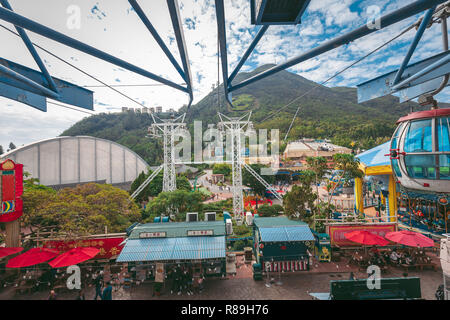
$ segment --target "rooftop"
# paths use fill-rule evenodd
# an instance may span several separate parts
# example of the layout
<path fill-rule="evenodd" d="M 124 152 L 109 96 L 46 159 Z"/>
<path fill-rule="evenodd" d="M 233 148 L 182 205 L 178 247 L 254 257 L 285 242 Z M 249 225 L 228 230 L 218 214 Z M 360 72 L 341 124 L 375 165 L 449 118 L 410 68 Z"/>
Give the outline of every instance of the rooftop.
<path fill-rule="evenodd" d="M 214 236 L 224 235 L 226 234 L 225 227 L 225 223 L 222 219 L 218 221 L 208 221 L 186 222 L 177 222 L 149 223 L 136 226 L 132 231 L 130 235 L 129 239 L 139 239 L 140 233 L 157 232 L 166 232 L 166 238 L 182 237 L 186 237 L 188 232 L 188 231 L 207 230 L 212 230 Z"/>
<path fill-rule="evenodd" d="M 253 220 L 254 225 L 258 227 L 259 228 L 278 227 L 287 226 L 307 226 L 307 224 L 306 223 L 301 221 L 288 219 L 287 217 L 283 216 L 279 217 L 255 217 L 254 222 Z"/>

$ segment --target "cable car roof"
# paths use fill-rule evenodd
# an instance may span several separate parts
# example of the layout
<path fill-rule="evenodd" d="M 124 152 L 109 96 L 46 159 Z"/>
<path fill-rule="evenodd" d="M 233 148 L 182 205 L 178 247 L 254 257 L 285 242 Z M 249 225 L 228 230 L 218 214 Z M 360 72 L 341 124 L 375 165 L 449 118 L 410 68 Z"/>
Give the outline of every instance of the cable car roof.
<path fill-rule="evenodd" d="M 439 109 L 420 111 L 411 113 L 401 118 L 397 121 L 397 124 L 407 121 L 419 119 L 431 118 L 450 115 L 450 108 L 447 108 L 443 109 Z"/>

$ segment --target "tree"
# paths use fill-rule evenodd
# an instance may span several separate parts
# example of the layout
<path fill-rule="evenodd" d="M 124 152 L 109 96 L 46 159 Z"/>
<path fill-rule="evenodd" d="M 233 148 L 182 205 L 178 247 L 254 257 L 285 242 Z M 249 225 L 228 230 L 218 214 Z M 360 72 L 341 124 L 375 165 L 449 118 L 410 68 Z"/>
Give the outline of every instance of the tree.
<path fill-rule="evenodd" d="M 251 188 L 254 192 L 256 194 L 260 196 L 264 196 L 265 195 L 266 187 L 259 182 L 248 170 L 243 169 L 242 173 L 243 183 L 245 185 Z M 250 164 L 251 168 L 257 173 L 260 174 L 262 168 L 268 168 L 267 166 L 260 164 Z M 275 176 L 273 175 L 262 175 L 262 177 L 267 183 L 272 184 L 273 184 L 275 180 Z"/>
<path fill-rule="evenodd" d="M 203 196 L 199 191 L 192 192 L 185 190 L 176 190 L 172 192 L 162 192 L 147 205 L 146 209 L 147 221 L 152 221 L 152 218 L 163 215 L 168 216 L 173 213 L 176 217 L 176 220 L 183 221 L 187 212 L 203 212 Z"/>
<path fill-rule="evenodd" d="M 213 165 L 213 174 L 222 174 L 226 177 L 230 177 L 231 171 L 232 169 L 230 165 L 228 164 L 224 164 L 218 163 Z"/>
<path fill-rule="evenodd" d="M 4 150 L 2 145 L 0 145 L 0 155 L 4 153 Z"/>
<path fill-rule="evenodd" d="M 323 180 L 324 176 L 328 173 L 328 163 L 325 157 L 317 156 L 319 157 L 307 157 L 306 161 L 307 163 L 308 169 L 314 172 L 315 177 L 315 181 L 317 194 L 319 194 L 318 187 L 319 182 Z"/>
<path fill-rule="evenodd" d="M 258 215 L 261 216 L 266 217 L 277 216 L 281 214 L 284 210 L 282 206 L 277 204 L 272 205 L 272 206 L 265 204 L 258 208 Z"/>
<path fill-rule="evenodd" d="M 149 197 L 155 197 L 162 192 L 163 182 L 163 172 L 160 172 L 140 193 L 135 199 L 138 203 L 143 201 L 147 201 Z M 147 174 L 142 171 L 137 178 L 133 182 L 130 189 L 130 194 L 132 194 L 152 173 L 151 169 Z M 188 179 L 184 176 L 177 176 L 176 181 L 177 189 L 187 190 L 187 191 L 191 190 L 191 186 Z"/>
<path fill-rule="evenodd" d="M 129 194 L 125 191 L 107 184 L 99 184 L 91 183 L 78 186 L 74 188 L 67 188 L 57 191 L 31 183 L 31 186 L 26 187 L 23 194 L 24 206 L 23 220 L 26 226 L 33 227 L 52 227 L 57 234 L 63 235 L 69 238 L 73 238 L 83 235 L 103 233 L 106 225 L 109 232 L 122 232 L 131 224 L 138 221 L 141 217 L 139 208 L 134 202 L 129 200 Z"/>
<path fill-rule="evenodd" d="M 9 147 L 9 151 L 16 149 L 16 147 L 13 142 L 10 142 Z"/>
<path fill-rule="evenodd" d="M 339 153 L 333 155 L 333 159 L 335 164 L 335 168 L 340 171 L 337 182 L 333 185 L 331 189 L 329 198 L 327 203 L 330 203 L 336 188 L 341 183 L 343 179 L 348 180 L 359 178 L 363 177 L 363 172 L 359 169 L 359 165 L 360 161 L 352 154 L 345 154 Z"/>
<path fill-rule="evenodd" d="M 311 184 L 311 175 L 299 175 L 300 184 L 293 186 L 290 192 L 287 193 L 284 197 L 283 202 L 286 214 L 291 217 L 299 218 L 304 221 L 310 223 L 314 212 L 315 212 L 315 207 L 314 203 L 317 198 L 317 194 L 312 191 Z"/>

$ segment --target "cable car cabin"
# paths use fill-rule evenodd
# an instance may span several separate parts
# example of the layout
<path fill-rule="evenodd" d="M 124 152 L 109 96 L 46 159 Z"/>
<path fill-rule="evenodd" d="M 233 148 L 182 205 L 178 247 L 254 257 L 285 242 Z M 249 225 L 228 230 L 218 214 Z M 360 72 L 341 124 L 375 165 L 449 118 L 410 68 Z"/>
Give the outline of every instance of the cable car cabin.
<path fill-rule="evenodd" d="M 450 108 L 415 112 L 401 118 L 397 122 L 398 126 L 391 140 L 390 155 L 391 162 L 394 173 L 401 186 L 410 191 L 419 191 L 427 193 L 450 193 Z"/>
<path fill-rule="evenodd" d="M 250 0 L 251 8 L 251 23 L 257 25 L 276 25 L 299 24 L 302 15 L 309 4 L 310 0 Z"/>
<path fill-rule="evenodd" d="M 291 220 L 286 217 L 258 217 L 256 214 L 253 223 L 254 254 L 256 258 L 256 263 L 263 272 L 287 272 L 304 271 L 309 269 L 309 254 L 308 249 L 313 247 L 315 239 L 309 227 L 306 223 L 299 221 Z"/>

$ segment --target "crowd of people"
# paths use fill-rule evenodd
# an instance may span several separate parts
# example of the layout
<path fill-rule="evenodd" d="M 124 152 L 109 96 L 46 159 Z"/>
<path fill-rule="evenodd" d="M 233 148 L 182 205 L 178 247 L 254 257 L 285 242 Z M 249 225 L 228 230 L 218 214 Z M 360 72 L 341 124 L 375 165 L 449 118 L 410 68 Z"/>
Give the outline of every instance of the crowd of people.
<path fill-rule="evenodd" d="M 350 262 L 355 262 L 361 265 L 366 264 L 370 265 L 387 266 L 401 266 L 406 265 L 427 264 L 431 263 L 431 258 L 427 256 L 424 250 L 420 248 L 386 249 L 381 251 L 374 245 L 365 256 L 360 254 L 356 251 L 353 255 Z"/>
<path fill-rule="evenodd" d="M 194 292 L 199 293 L 203 290 L 203 276 L 194 276 L 193 272 L 191 267 L 179 266 L 175 266 L 168 274 L 168 279 L 172 279 L 171 290 L 171 294 L 175 294 L 180 295 L 184 292 L 188 295 L 193 295 Z"/>

